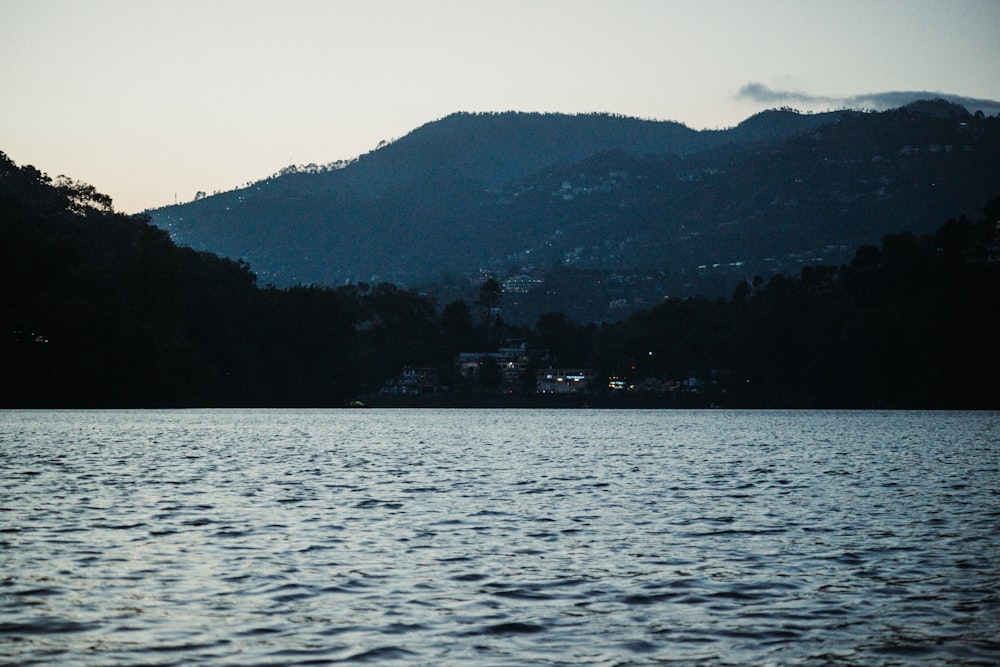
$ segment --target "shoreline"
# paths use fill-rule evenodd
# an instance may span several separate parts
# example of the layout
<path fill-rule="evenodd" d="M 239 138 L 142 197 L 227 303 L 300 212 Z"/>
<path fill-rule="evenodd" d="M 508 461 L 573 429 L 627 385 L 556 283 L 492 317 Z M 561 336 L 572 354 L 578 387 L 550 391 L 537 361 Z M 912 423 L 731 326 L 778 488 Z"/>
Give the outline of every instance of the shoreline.
<path fill-rule="evenodd" d="M 542 395 L 538 394 L 492 395 L 435 394 L 400 396 L 376 395 L 365 395 L 352 402 L 350 407 L 379 408 L 495 408 L 528 409 L 540 408 L 553 409 L 638 409 L 701 408 L 708 409 L 721 407 L 699 396 L 685 397 L 681 399 L 671 396 L 598 396 L 578 394 L 564 395 Z"/>

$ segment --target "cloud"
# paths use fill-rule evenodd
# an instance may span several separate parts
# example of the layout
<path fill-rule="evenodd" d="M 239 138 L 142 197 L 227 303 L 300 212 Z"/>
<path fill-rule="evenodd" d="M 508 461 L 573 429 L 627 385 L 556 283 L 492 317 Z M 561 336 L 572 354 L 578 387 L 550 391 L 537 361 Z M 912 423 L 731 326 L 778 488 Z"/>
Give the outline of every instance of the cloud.
<path fill-rule="evenodd" d="M 743 86 L 737 94 L 737 98 L 746 99 L 769 104 L 782 103 L 789 103 L 813 105 L 834 103 L 835 98 L 821 97 L 795 91 L 773 90 L 764 84 L 751 82 Z"/>
<path fill-rule="evenodd" d="M 820 96 L 791 90 L 774 90 L 762 83 L 752 82 L 741 87 L 736 96 L 739 99 L 746 99 L 766 104 L 784 104 L 817 107 L 884 110 L 901 107 L 919 100 L 934 99 L 940 98 L 963 106 L 971 112 L 981 110 L 988 115 L 1000 114 L 1000 101 L 973 98 L 937 92 L 923 91 L 890 91 L 842 97 Z"/>

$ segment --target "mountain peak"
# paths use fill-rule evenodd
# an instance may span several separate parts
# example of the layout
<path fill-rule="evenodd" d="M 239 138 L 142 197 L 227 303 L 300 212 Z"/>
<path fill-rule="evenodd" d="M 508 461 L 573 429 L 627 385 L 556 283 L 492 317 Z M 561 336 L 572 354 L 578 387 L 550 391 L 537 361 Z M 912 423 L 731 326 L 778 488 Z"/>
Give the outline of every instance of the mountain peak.
<path fill-rule="evenodd" d="M 611 301 L 625 289 L 620 283 L 633 274 L 668 294 L 714 293 L 736 275 L 800 270 L 802 261 L 839 261 L 841 249 L 872 242 L 903 224 L 920 233 L 940 224 L 942 217 L 994 196 L 1000 172 L 1000 123 L 993 117 L 968 119 L 947 102 L 933 100 L 910 107 L 918 111 L 801 113 L 785 108 L 762 112 L 729 130 L 695 131 L 680 124 L 601 114 L 457 113 L 429 123 L 341 168 L 320 173 L 297 173 L 264 181 L 246 189 L 151 212 L 154 223 L 170 230 L 179 241 L 233 257 L 246 257 L 266 282 L 338 284 L 349 282 L 423 284 L 442 276 L 472 276 L 482 269 L 501 275 L 556 267 L 606 271 L 618 281 L 602 282 Z"/>
<path fill-rule="evenodd" d="M 905 105 L 904 109 L 914 113 L 941 118 L 967 118 L 972 116 L 967 108 L 961 104 L 949 101 L 942 98 L 918 100 Z"/>
<path fill-rule="evenodd" d="M 753 115 L 736 126 L 730 132 L 738 141 L 770 141 L 806 131 L 827 123 L 834 122 L 845 112 L 805 113 L 786 107 L 762 111 Z"/>

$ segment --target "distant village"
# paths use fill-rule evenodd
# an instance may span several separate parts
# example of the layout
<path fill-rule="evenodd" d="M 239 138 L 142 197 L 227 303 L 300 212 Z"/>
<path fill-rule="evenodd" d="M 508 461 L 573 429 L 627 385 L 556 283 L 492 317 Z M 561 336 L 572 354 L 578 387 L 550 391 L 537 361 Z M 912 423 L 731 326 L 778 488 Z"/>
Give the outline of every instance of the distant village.
<path fill-rule="evenodd" d="M 640 381 L 626 373 L 620 375 L 600 376 L 591 368 L 562 368 L 545 365 L 549 354 L 543 350 L 532 350 L 526 341 L 508 341 L 495 352 L 461 352 L 453 359 L 454 376 L 460 379 L 465 387 L 477 387 L 479 392 L 505 396 L 530 394 L 563 396 L 599 393 L 613 395 L 639 394 L 662 395 L 701 394 L 706 386 L 716 384 L 730 375 L 727 370 L 712 370 L 707 378 L 692 376 L 680 379 L 664 379 L 647 375 Z M 442 383 L 439 369 L 431 367 L 405 366 L 400 374 L 387 380 L 379 391 L 379 395 L 392 397 L 437 395 L 455 392 L 458 388 Z M 538 359 L 542 362 L 543 367 L 538 367 Z"/>

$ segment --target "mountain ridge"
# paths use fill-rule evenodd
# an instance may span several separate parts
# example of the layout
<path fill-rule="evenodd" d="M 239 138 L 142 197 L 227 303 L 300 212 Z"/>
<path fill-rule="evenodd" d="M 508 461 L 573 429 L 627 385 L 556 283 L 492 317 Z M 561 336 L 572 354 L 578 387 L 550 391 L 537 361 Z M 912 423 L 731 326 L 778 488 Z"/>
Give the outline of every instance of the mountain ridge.
<path fill-rule="evenodd" d="M 399 139 L 388 142 L 348 163 L 341 169 L 328 170 L 302 189 L 308 191 L 346 190 L 361 194 L 372 194 L 405 180 L 441 173 L 460 173 L 490 188 L 552 165 L 578 161 L 602 151 L 616 149 L 638 154 L 685 155 L 715 148 L 728 142 L 747 142 L 774 139 L 828 122 L 838 116 L 838 111 L 819 114 L 797 114 L 787 110 L 769 110 L 754 115 L 734 127 L 721 130 L 694 130 L 679 122 L 652 120 L 604 113 L 572 114 L 507 111 L 494 113 L 457 112 L 419 126 Z M 761 119 L 780 118 L 780 122 L 765 122 Z"/>
<path fill-rule="evenodd" d="M 605 150 L 620 149 L 639 154 L 680 155 L 724 146 L 730 137 L 740 142 L 754 141 L 756 134 L 743 132 L 746 125 L 775 113 L 785 119 L 793 117 L 784 111 L 765 111 L 728 130 L 694 130 L 674 121 L 656 121 L 609 114 L 547 114 L 528 112 L 473 113 L 458 112 L 430 122 L 338 168 L 310 174 L 290 169 L 243 187 L 180 204 L 148 210 L 154 224 L 166 228 L 179 242 L 229 255 L 241 255 L 238 248 L 223 243 L 213 249 L 213 239 L 201 239 L 188 218 L 187 224 L 179 224 L 186 215 L 172 212 L 223 209 L 234 199 L 241 202 L 241 195 L 254 196 L 263 186 L 280 195 L 369 198 L 407 181 L 460 175 L 488 188 L 548 167 L 580 160 Z M 834 114 L 801 115 L 795 127 L 776 134 L 785 134 L 828 121 Z M 269 268 L 263 264 L 258 268 L 267 274 Z"/>
<path fill-rule="evenodd" d="M 319 173 L 291 173 L 191 203 L 150 211 L 153 223 L 169 230 L 176 241 L 249 261 L 265 282 L 327 284 L 386 281 L 425 285 L 445 275 L 471 277 L 484 270 L 494 273 L 572 266 L 620 273 L 642 268 L 664 272 L 669 293 L 716 290 L 693 278 L 700 266 L 726 262 L 765 272 L 773 269 L 760 261 L 779 252 L 819 255 L 808 247 L 810 236 L 820 245 L 852 247 L 908 226 L 921 233 L 940 220 L 941 211 L 967 210 L 996 193 L 999 176 L 996 118 L 970 115 L 963 107 L 939 100 L 885 112 L 844 111 L 805 115 L 786 108 L 759 113 L 728 130 L 692 130 L 681 124 L 600 114 L 458 113 L 424 125 L 342 168 Z M 907 222 L 885 218 L 900 209 L 913 212 Z M 903 198 L 914 205 L 892 208 Z"/>

